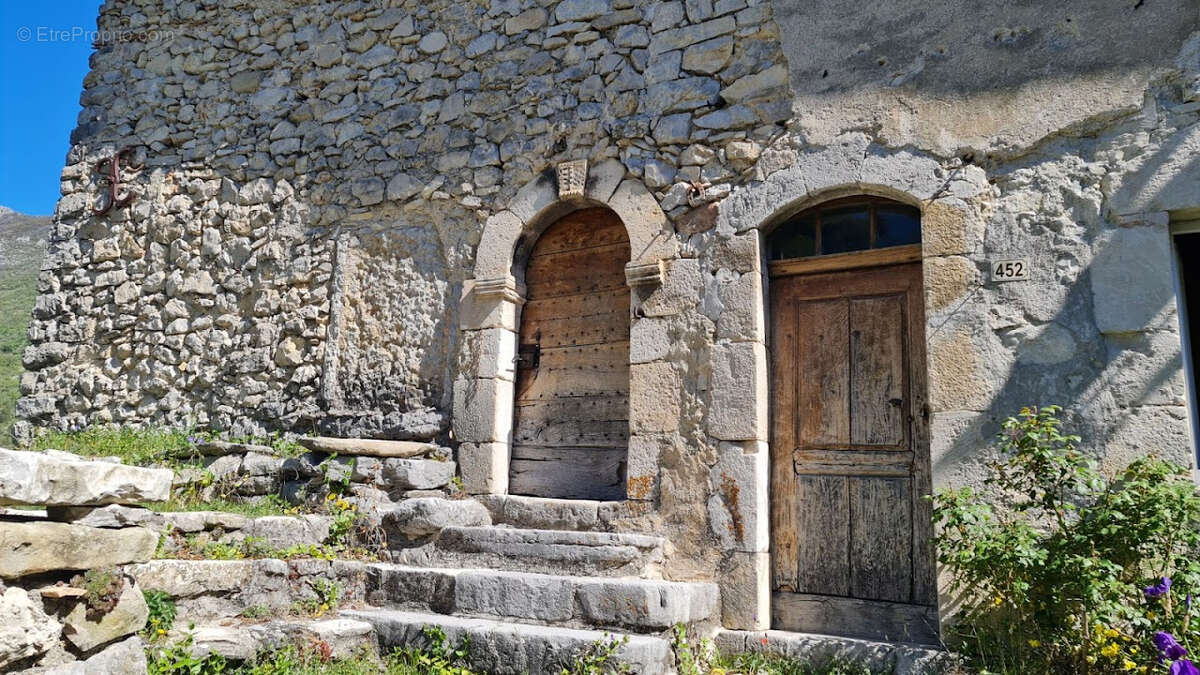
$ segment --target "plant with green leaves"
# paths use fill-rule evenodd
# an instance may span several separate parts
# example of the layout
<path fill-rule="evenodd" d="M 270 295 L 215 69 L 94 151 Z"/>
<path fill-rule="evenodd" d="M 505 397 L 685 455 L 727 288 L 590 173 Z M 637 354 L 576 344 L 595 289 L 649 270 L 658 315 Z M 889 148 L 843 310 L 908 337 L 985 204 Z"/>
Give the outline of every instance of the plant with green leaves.
<path fill-rule="evenodd" d="M 229 666 L 224 657 L 214 653 L 199 655 L 193 654 L 194 636 L 189 632 L 184 638 L 173 643 L 153 645 L 147 650 L 147 675 L 224 675 L 230 672 Z M 191 626 L 189 631 L 195 627 Z"/>
<path fill-rule="evenodd" d="M 1200 634 L 1191 621 L 1191 597 L 1200 592 L 1200 499 L 1189 470 L 1154 457 L 1142 457 L 1111 477 L 1101 474 L 1095 461 L 1078 448 L 1079 437 L 1064 433 L 1057 406 L 1025 409 L 1005 422 L 998 442 L 999 460 L 989 465 L 987 497 L 967 488 L 943 491 L 933 498 L 939 560 L 949 571 L 965 605 L 949 637 L 977 667 L 1006 672 L 1105 673 L 1160 668 L 1160 659 L 1178 660 L 1182 655 L 1162 649 L 1160 634 L 1179 639 L 1185 653 L 1200 645 Z"/>
<path fill-rule="evenodd" d="M 173 626 L 177 613 L 177 608 L 173 597 L 165 591 L 153 589 L 147 589 L 142 592 L 148 609 L 148 617 L 146 626 L 143 631 L 144 637 L 151 641 L 162 639 Z"/>
<path fill-rule="evenodd" d="M 577 653 L 571 658 L 570 662 L 561 669 L 561 675 L 600 675 L 617 674 L 621 675 L 630 674 L 634 672 L 627 664 L 620 663 L 616 659 L 616 653 L 629 642 L 629 635 L 624 635 L 619 638 L 614 638 L 606 633 L 603 637 Z"/>

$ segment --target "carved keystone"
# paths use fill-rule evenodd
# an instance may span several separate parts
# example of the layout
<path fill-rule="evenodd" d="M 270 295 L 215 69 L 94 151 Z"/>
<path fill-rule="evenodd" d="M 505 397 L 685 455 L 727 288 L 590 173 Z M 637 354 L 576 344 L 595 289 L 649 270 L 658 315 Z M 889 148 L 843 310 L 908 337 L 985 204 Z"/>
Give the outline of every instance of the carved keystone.
<path fill-rule="evenodd" d="M 558 183 L 559 199 L 565 199 L 584 196 L 588 169 L 587 159 L 563 162 L 557 165 L 556 170 Z"/>

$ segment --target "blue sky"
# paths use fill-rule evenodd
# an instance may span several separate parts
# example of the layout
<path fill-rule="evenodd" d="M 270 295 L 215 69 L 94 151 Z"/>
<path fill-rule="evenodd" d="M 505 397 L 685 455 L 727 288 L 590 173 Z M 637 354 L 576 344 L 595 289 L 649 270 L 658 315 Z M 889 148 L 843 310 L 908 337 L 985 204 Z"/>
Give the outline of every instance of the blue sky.
<path fill-rule="evenodd" d="M 28 2 L 21 0 L 0 0 L 0 204 L 25 213 L 40 215 L 52 213 L 59 195 L 59 178 L 69 146 L 69 137 L 80 109 L 79 99 L 92 48 L 88 32 L 95 31 L 100 0 L 53 0 L 49 2 Z"/>

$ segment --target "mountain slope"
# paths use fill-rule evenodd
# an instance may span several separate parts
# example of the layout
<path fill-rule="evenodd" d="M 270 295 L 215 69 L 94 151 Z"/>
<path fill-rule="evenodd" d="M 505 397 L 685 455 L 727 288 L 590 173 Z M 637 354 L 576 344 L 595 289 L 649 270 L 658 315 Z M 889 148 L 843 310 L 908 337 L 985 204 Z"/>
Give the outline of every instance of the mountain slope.
<path fill-rule="evenodd" d="M 27 343 L 26 333 L 31 311 L 36 295 L 36 281 L 45 250 L 51 220 L 49 216 L 28 216 L 0 206 L 0 447 L 10 446 L 9 430 L 12 422 L 13 407 L 19 395 L 19 382 L 22 371 L 21 355 Z"/>

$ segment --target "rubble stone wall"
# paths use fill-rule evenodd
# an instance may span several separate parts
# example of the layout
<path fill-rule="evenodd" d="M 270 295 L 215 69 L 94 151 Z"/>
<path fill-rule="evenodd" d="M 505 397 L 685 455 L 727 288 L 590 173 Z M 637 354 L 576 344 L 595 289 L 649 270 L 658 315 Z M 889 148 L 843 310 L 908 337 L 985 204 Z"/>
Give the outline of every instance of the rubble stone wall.
<path fill-rule="evenodd" d="M 603 506 L 613 528 L 662 533 L 674 542 L 664 573 L 676 579 L 721 579 L 727 627 L 761 628 L 769 622 L 767 471 L 769 340 L 762 238 L 782 217 L 829 198 L 870 192 L 922 208 L 930 405 L 935 484 L 976 483 L 999 420 L 1027 404 L 1062 403 L 1085 443 L 1111 467 L 1145 451 L 1193 462 L 1169 224 L 1200 209 L 1200 24 L 1192 3 L 1062 3 L 1054 10 L 982 3 L 943 11 L 914 0 L 872 8 L 781 0 L 401 2 L 158 2 L 131 0 L 105 4 L 100 27 L 152 29 L 168 39 L 101 45 L 88 76 L 35 315 L 20 413 L 33 426 L 73 427 L 108 422 L 199 424 L 240 431 L 326 427 L 331 433 L 454 439 L 467 489 L 503 493 L 522 250 L 558 214 L 583 205 L 607 205 L 621 216 L 633 241 L 629 501 Z M 137 161 L 124 180 L 133 202 L 101 218 L 89 211 L 102 191 L 92 164 L 128 144 Z M 589 160 L 582 196 L 564 198 L 554 169 L 569 160 Z M 1030 281 L 994 283 L 990 261 L 1027 257 Z"/>

